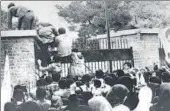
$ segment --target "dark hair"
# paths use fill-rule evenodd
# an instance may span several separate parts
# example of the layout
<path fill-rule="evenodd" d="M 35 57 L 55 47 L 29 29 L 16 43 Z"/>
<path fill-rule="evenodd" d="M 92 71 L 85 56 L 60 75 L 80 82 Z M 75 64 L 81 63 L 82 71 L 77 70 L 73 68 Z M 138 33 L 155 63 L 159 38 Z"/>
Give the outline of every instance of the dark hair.
<path fill-rule="evenodd" d="M 58 82 L 59 81 L 61 77 L 60 74 L 52 74 L 52 80 L 56 82 Z"/>
<path fill-rule="evenodd" d="M 163 72 L 162 74 L 162 78 L 161 76 L 163 82 L 170 82 L 170 73 L 166 72 Z"/>
<path fill-rule="evenodd" d="M 123 70 L 119 69 L 119 70 L 114 71 L 118 77 L 119 78 L 125 75 Z"/>
<path fill-rule="evenodd" d="M 22 92 L 27 92 L 27 90 L 26 86 L 17 85 L 14 87 L 14 91 L 16 89 L 20 89 L 24 91 Z"/>
<path fill-rule="evenodd" d="M 130 68 L 132 67 L 132 64 L 129 62 L 125 62 L 123 65 L 123 66 L 126 65 Z"/>
<path fill-rule="evenodd" d="M 108 85 L 113 86 L 115 84 L 116 80 L 115 80 L 111 77 L 110 76 L 106 76 L 104 79 L 105 83 Z"/>
<path fill-rule="evenodd" d="M 134 81 L 135 80 L 127 76 L 122 76 L 124 77 L 119 78 L 117 82 L 115 83 L 117 84 L 121 84 L 127 87 L 130 92 L 132 92 L 135 84 Z"/>
<path fill-rule="evenodd" d="M 81 80 L 83 84 L 90 82 L 91 78 L 90 75 L 86 74 L 87 75 L 83 75 Z"/>
<path fill-rule="evenodd" d="M 43 88 L 37 88 L 36 93 L 37 100 L 38 99 L 44 99 L 46 95 L 46 90 Z"/>
<path fill-rule="evenodd" d="M 164 69 L 158 69 L 156 72 L 156 78 L 157 76 L 160 80 L 161 79 L 162 73 L 167 71 Z"/>
<path fill-rule="evenodd" d="M 151 77 L 149 80 L 149 82 L 154 83 L 161 84 L 161 82 L 160 78 L 156 77 Z"/>
<path fill-rule="evenodd" d="M 158 70 L 158 65 L 154 65 L 154 69 L 153 67 L 154 71 L 156 71 Z"/>
<path fill-rule="evenodd" d="M 66 88 L 70 88 L 70 85 L 74 83 L 74 80 L 72 79 L 66 79 Z"/>
<path fill-rule="evenodd" d="M 42 78 L 39 79 L 39 81 L 38 79 L 36 83 L 37 87 L 41 86 L 45 86 L 46 84 L 45 80 Z"/>
<path fill-rule="evenodd" d="M 24 99 L 24 93 L 22 89 L 15 89 L 13 93 L 13 98 L 17 99 L 16 100 L 16 101 L 20 101 Z"/>
<path fill-rule="evenodd" d="M 66 32 L 65 28 L 59 28 L 58 30 L 59 34 L 65 34 Z"/>
<path fill-rule="evenodd" d="M 64 79 L 59 80 L 59 84 L 58 82 L 60 88 L 63 89 L 67 88 L 66 87 L 66 80 Z"/>
<path fill-rule="evenodd" d="M 71 50 L 73 51 L 71 52 L 79 52 L 79 50 L 75 48 Z"/>
<path fill-rule="evenodd" d="M 16 5 L 13 3 L 9 3 L 8 8 L 8 9 Z"/>
<path fill-rule="evenodd" d="M 104 76 L 104 72 L 101 70 L 97 70 L 96 73 L 96 78 L 103 78 Z"/>
<path fill-rule="evenodd" d="M 4 107 L 4 111 L 17 111 L 17 107 L 15 106 L 16 105 L 10 102 L 6 102 L 8 103 L 5 103 Z"/>
<path fill-rule="evenodd" d="M 94 86 L 97 88 L 100 88 L 101 86 L 101 81 L 96 79 L 92 82 L 94 82 Z"/>
<path fill-rule="evenodd" d="M 150 72 L 144 72 L 144 74 L 143 75 L 146 82 L 147 84 L 149 82 L 150 76 L 153 74 Z"/>
<path fill-rule="evenodd" d="M 53 80 L 52 81 L 52 77 L 48 76 L 45 78 L 45 83 L 46 81 L 47 85 L 51 84 Z"/>
<path fill-rule="evenodd" d="M 76 86 L 79 87 L 83 84 L 82 83 L 81 81 L 76 81 Z"/>

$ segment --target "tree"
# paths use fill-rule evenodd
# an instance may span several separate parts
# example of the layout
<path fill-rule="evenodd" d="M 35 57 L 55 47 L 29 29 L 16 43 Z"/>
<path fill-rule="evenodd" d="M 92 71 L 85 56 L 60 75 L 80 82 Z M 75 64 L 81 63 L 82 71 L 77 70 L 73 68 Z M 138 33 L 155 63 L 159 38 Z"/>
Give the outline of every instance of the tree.
<path fill-rule="evenodd" d="M 115 0 L 113 1 L 108 1 L 108 6 L 109 18 L 110 22 L 109 22 L 111 29 L 112 27 L 115 31 L 120 30 L 135 28 L 150 28 L 166 26 L 170 24 L 169 20 L 170 16 L 170 7 L 170 2 L 164 1 L 134 1 L 128 2 Z M 70 23 L 80 23 L 81 25 L 79 32 L 80 37 L 88 37 L 95 34 L 105 33 L 105 8 L 104 1 L 74 1 L 76 2 L 72 2 L 69 6 L 63 7 L 56 5 L 56 6 L 59 10 L 59 16 L 65 17 L 63 18 Z"/>
<path fill-rule="evenodd" d="M 105 8 L 104 1 L 77 1 L 73 2 L 69 5 L 67 7 L 63 7 L 56 5 L 56 6 L 59 10 L 59 16 L 66 18 L 64 19 L 70 23 L 80 23 L 81 25 L 79 32 L 80 37 L 88 37 L 91 35 L 97 34 L 101 34 L 105 33 L 106 29 L 105 18 Z M 108 6 L 109 14 L 110 26 L 111 28 L 115 28 L 115 30 L 120 30 L 124 28 L 125 25 L 126 27 L 131 20 L 132 19 L 131 16 L 128 11 L 130 6 L 126 5 L 130 3 L 129 2 L 117 1 L 109 1 Z"/>
<path fill-rule="evenodd" d="M 130 5 L 131 9 L 129 10 L 131 14 L 133 17 L 133 18 L 130 24 L 136 27 L 143 28 L 152 28 L 156 27 L 167 26 L 169 24 L 168 21 L 168 17 L 170 17 L 170 13 L 168 12 L 170 12 L 168 8 L 169 6 L 170 8 L 170 2 L 160 1 L 147 1 L 143 2 L 139 1 L 134 1 L 130 3 Z"/>

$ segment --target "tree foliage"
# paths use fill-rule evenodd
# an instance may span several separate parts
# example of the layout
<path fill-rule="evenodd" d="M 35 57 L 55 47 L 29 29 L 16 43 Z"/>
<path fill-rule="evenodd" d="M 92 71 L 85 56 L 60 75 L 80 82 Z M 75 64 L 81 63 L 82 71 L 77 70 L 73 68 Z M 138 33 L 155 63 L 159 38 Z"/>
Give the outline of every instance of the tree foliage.
<path fill-rule="evenodd" d="M 76 2 L 72 2 L 69 6 L 65 7 L 62 7 L 56 6 L 59 10 L 59 16 L 66 18 L 64 19 L 70 23 L 81 23 L 82 26 L 79 31 L 79 35 L 84 37 L 88 37 L 91 35 L 105 33 L 106 29 L 105 9 L 105 2 L 103 1 L 74 1 Z M 116 30 L 120 30 L 124 26 L 128 25 L 128 22 L 132 19 L 128 11 L 129 6 L 125 4 L 129 2 L 124 3 L 122 6 L 121 2 L 122 3 L 121 1 L 114 2 L 116 1 L 109 1 L 108 6 L 108 10 L 109 14 L 108 16 L 110 21 L 109 22 L 111 28 L 116 27 Z"/>
<path fill-rule="evenodd" d="M 135 28 L 150 28 L 164 26 L 168 25 L 168 17 L 167 19 L 168 14 L 170 15 L 168 12 L 168 7 L 170 6 L 170 2 L 154 1 L 156 2 L 150 1 L 134 1 L 128 2 L 115 0 L 113 1 L 108 1 L 108 15 L 110 28 L 113 28 L 115 31 L 120 30 Z M 69 5 L 65 7 L 63 7 L 56 5 L 56 6 L 59 10 L 58 14 L 63 17 L 70 23 L 77 23 L 81 24 L 81 29 L 80 27 L 79 33 L 80 37 L 88 37 L 95 34 L 105 33 L 106 29 L 105 12 L 105 5 L 104 1 L 74 1 Z"/>

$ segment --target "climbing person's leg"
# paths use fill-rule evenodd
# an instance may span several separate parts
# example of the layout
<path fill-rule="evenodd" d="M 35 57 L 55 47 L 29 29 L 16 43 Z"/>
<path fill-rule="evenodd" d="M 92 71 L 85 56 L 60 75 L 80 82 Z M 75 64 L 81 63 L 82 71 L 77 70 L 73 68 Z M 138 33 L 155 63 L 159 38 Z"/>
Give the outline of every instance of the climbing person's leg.
<path fill-rule="evenodd" d="M 31 26 L 33 26 L 34 18 L 35 20 L 34 13 L 31 11 L 29 11 L 23 18 L 23 30 L 30 30 L 34 27 Z"/>

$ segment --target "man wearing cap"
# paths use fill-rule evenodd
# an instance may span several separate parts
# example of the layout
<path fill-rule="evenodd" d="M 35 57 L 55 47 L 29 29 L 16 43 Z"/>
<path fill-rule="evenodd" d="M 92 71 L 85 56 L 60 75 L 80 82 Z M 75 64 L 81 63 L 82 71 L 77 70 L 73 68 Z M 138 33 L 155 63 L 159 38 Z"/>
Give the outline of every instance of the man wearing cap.
<path fill-rule="evenodd" d="M 10 3 L 8 6 L 8 28 L 11 29 L 12 29 L 12 19 L 13 17 L 17 17 L 18 19 L 18 27 L 17 25 L 18 30 L 21 30 L 21 28 L 24 30 L 28 30 L 32 29 L 34 20 L 35 19 L 33 11 L 26 8 L 27 7 L 19 6 L 15 6 L 15 5 L 14 3 Z"/>

